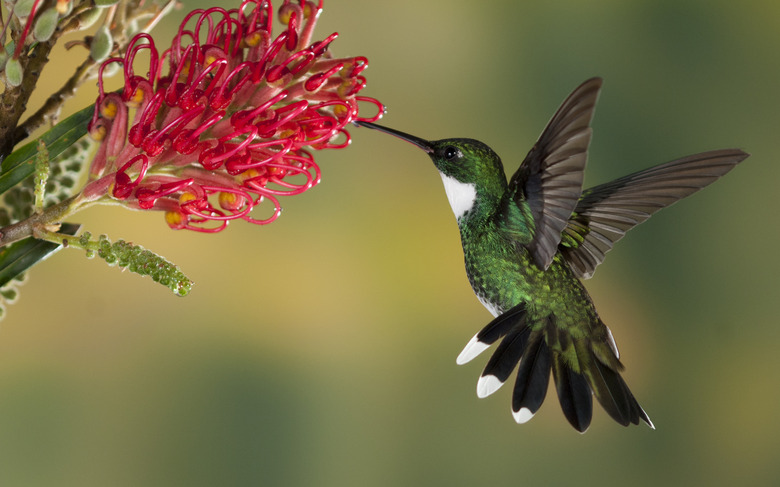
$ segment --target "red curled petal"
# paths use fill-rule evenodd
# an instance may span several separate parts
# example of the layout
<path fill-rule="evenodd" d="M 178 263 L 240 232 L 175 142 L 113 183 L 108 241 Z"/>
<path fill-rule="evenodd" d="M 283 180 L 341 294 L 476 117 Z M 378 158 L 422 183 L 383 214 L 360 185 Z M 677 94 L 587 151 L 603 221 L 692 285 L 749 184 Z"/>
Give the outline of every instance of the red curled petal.
<path fill-rule="evenodd" d="M 304 89 L 311 92 L 315 91 L 321 87 L 329 78 L 341 70 L 345 66 L 340 63 L 331 68 L 327 71 L 322 73 L 317 73 L 311 76 L 304 84 Z"/>
<path fill-rule="evenodd" d="M 147 33 L 138 33 L 131 41 L 131 43 L 126 52 L 124 65 L 125 69 L 125 79 L 133 78 L 133 66 L 135 57 L 141 49 L 148 49 L 150 56 L 150 69 L 148 75 L 148 80 L 153 84 L 156 82 L 158 74 L 157 73 L 159 55 L 152 37 Z M 148 41 L 144 43 L 140 42 L 142 40 Z"/>
<path fill-rule="evenodd" d="M 375 105 L 378 109 L 377 113 L 373 117 L 368 117 L 356 116 L 353 120 L 359 121 L 370 122 L 374 122 L 378 120 L 383 116 L 386 111 L 385 107 L 382 103 L 377 100 L 373 98 L 360 96 L 355 96 L 355 100 L 359 102 L 364 102 L 369 103 Z"/>
<path fill-rule="evenodd" d="M 194 180 L 195 179 L 189 178 L 183 180 L 160 184 L 156 189 L 144 188 L 137 189 L 135 195 L 138 201 L 139 206 L 143 209 L 151 209 L 158 199 L 181 191 L 193 184 Z"/>
<path fill-rule="evenodd" d="M 126 199 L 143 179 L 147 171 L 149 162 L 146 155 L 140 154 L 127 161 L 118 171 L 115 176 L 115 181 L 114 188 L 112 192 L 113 196 L 119 199 Z M 140 160 L 141 166 L 138 175 L 134 181 L 125 173 Z"/>

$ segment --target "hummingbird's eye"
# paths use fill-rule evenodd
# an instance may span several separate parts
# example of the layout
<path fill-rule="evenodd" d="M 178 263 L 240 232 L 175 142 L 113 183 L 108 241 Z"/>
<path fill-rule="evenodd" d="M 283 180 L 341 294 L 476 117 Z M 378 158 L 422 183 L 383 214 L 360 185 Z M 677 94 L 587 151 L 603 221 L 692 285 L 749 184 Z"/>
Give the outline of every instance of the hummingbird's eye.
<path fill-rule="evenodd" d="M 446 160 L 451 161 L 458 159 L 462 157 L 461 151 L 457 148 L 453 146 L 446 146 L 443 151 L 443 155 Z"/>

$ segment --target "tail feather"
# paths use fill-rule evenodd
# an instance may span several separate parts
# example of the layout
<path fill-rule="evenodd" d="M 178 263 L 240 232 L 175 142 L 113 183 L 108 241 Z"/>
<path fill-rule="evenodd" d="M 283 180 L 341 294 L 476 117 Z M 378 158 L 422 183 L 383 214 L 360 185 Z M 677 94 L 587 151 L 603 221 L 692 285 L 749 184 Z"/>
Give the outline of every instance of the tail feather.
<path fill-rule="evenodd" d="M 526 352 L 520 362 L 512 400 L 512 409 L 515 420 L 519 423 L 524 423 L 531 419 L 541 406 L 544 401 L 548 387 L 551 368 L 551 354 L 542 334 L 534 331 L 529 338 Z"/>
<path fill-rule="evenodd" d="M 626 389 L 631 399 L 633 407 L 635 410 L 637 419 L 632 423 L 639 424 L 639 420 L 644 421 L 651 429 L 655 429 L 654 425 L 647 414 L 639 404 L 630 391 L 626 385 Z"/>
<path fill-rule="evenodd" d="M 584 433 L 590 425 L 592 416 L 592 393 L 584 376 L 575 372 L 567 366 L 560 356 L 556 356 L 553 360 L 553 374 L 559 399 L 563 413 L 572 426 L 579 432 Z"/>
<path fill-rule="evenodd" d="M 583 372 L 588 381 L 593 392 L 600 404 L 613 419 L 621 425 L 626 426 L 633 421 L 633 397 L 619 374 L 606 366 L 593 356 L 591 350 L 582 350 L 587 344 L 581 344 L 578 356 L 583 367 Z M 634 424 L 638 423 L 638 417 Z M 582 354 L 587 354 L 584 358 Z"/>
<path fill-rule="evenodd" d="M 505 337 L 498 346 L 485 367 L 478 382 L 477 391 L 479 398 L 486 397 L 500 388 L 509 377 L 517 365 L 525 351 L 528 338 L 531 330 L 526 326 L 523 319 Z"/>
<path fill-rule="evenodd" d="M 495 318 L 471 339 L 461 352 L 455 361 L 459 365 L 467 363 L 487 349 L 491 345 L 508 333 L 522 321 L 525 320 L 526 312 L 526 308 L 525 303 L 520 303 Z"/>
<path fill-rule="evenodd" d="M 603 330 L 593 330 L 589 337 L 574 338 L 566 329 L 556 325 L 555 317 L 551 316 L 540 322 L 529 320 L 524 306 L 519 305 L 496 318 L 474 337 L 461 355 L 476 348 L 482 351 L 498 340 L 503 339 L 486 365 L 478 382 L 477 391 L 479 397 L 490 395 L 503 385 L 517 366 L 517 375 L 512 397 L 512 413 L 517 423 L 524 423 L 532 418 L 544 402 L 552 370 L 562 411 L 572 426 L 580 432 L 586 431 L 591 423 L 593 408 L 592 394 L 609 415 L 621 425 L 638 424 L 642 420 L 654 429 L 654 425 L 633 395 L 620 374 L 622 366 L 616 355 L 614 341 L 605 325 L 598 320 L 591 326 Z"/>
<path fill-rule="evenodd" d="M 653 424 L 645 412 L 638 403 L 623 379 L 618 373 L 610 369 L 596 360 L 596 365 L 599 370 L 601 376 L 605 378 L 610 388 L 609 392 L 603 399 L 599 397 L 599 394 L 594 387 L 594 393 L 599 401 L 605 409 L 616 421 L 625 426 L 629 424 L 639 424 L 640 419 L 654 429 L 655 429 Z M 618 404 L 621 408 L 614 414 L 607 406 L 611 400 L 613 404 Z"/>

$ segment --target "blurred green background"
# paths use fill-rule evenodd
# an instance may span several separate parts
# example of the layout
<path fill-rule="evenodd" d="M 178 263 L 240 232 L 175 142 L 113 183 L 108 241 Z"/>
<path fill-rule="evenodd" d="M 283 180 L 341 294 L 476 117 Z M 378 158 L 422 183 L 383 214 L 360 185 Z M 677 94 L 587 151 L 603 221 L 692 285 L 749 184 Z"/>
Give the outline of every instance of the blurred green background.
<path fill-rule="evenodd" d="M 389 108 L 383 123 L 428 138 L 466 136 L 483 140 L 502 155 L 508 172 L 514 170 L 564 96 L 589 76 L 604 76 L 587 178 L 588 186 L 690 153 L 725 147 L 744 147 L 753 156 L 720 182 L 631 231 L 587 284 L 603 320 L 612 328 L 626 365 L 625 379 L 658 428 L 618 426 L 599 407 L 589 431 L 580 436 L 565 422 L 552 388 L 545 405 L 532 422 L 518 427 L 511 418 L 508 389 L 478 401 L 474 388 L 485 359 L 458 368 L 454 359 L 468 339 L 490 319 L 467 285 L 455 222 L 431 162 L 414 147 L 377 133 L 355 129 L 351 148 L 316 154 L 324 173 L 320 187 L 284 201 L 284 216 L 267 228 L 237 223 L 218 236 L 170 231 L 161 216 L 112 208 L 87 210 L 76 218 L 91 232 L 134 241 L 175 261 L 197 284 L 189 297 L 178 298 L 149 280 L 86 259 L 81 251 L 65 250 L 32 271 L 0 329 L 0 484 L 9 486 L 474 485 L 777 485 L 780 480 L 780 337 L 776 308 L 780 278 L 778 203 L 780 104 L 780 3 L 772 0 L 476 2 L 327 0 L 315 38 L 341 33 L 332 47 L 337 54 L 369 57 L 367 95 L 381 99 Z M 40 96 L 60 83 L 58 71 L 69 74 L 75 62 L 63 54 L 47 67 Z M 156 33 L 166 40 L 185 12 L 179 11 Z M 95 100 L 87 89 L 72 111 Z"/>

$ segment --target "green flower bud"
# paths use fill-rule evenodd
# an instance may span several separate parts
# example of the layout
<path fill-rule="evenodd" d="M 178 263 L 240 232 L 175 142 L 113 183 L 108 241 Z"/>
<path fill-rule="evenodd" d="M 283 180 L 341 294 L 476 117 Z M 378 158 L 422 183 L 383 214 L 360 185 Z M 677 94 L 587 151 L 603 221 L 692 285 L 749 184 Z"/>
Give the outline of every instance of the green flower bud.
<path fill-rule="evenodd" d="M 92 8 L 81 13 L 77 17 L 78 25 L 77 30 L 84 30 L 89 28 L 93 26 L 103 13 L 100 9 L 96 8 Z"/>
<path fill-rule="evenodd" d="M 7 84 L 12 87 L 16 87 L 20 85 L 23 80 L 23 69 L 19 60 L 12 58 L 6 62 L 5 68 L 5 72 Z"/>
<path fill-rule="evenodd" d="M 36 40 L 41 42 L 46 41 L 50 38 L 56 29 L 59 19 L 59 15 L 55 7 L 46 10 L 37 17 L 33 30 L 33 35 Z"/>
<path fill-rule="evenodd" d="M 109 55 L 113 49 L 113 38 L 107 26 L 104 25 L 99 27 L 92 40 L 90 47 L 90 55 L 93 60 L 97 62 L 105 60 Z"/>
<path fill-rule="evenodd" d="M 32 9 L 32 7 L 36 0 L 18 0 L 15 5 L 13 9 L 14 15 L 18 18 L 23 18 L 29 16 Z"/>

